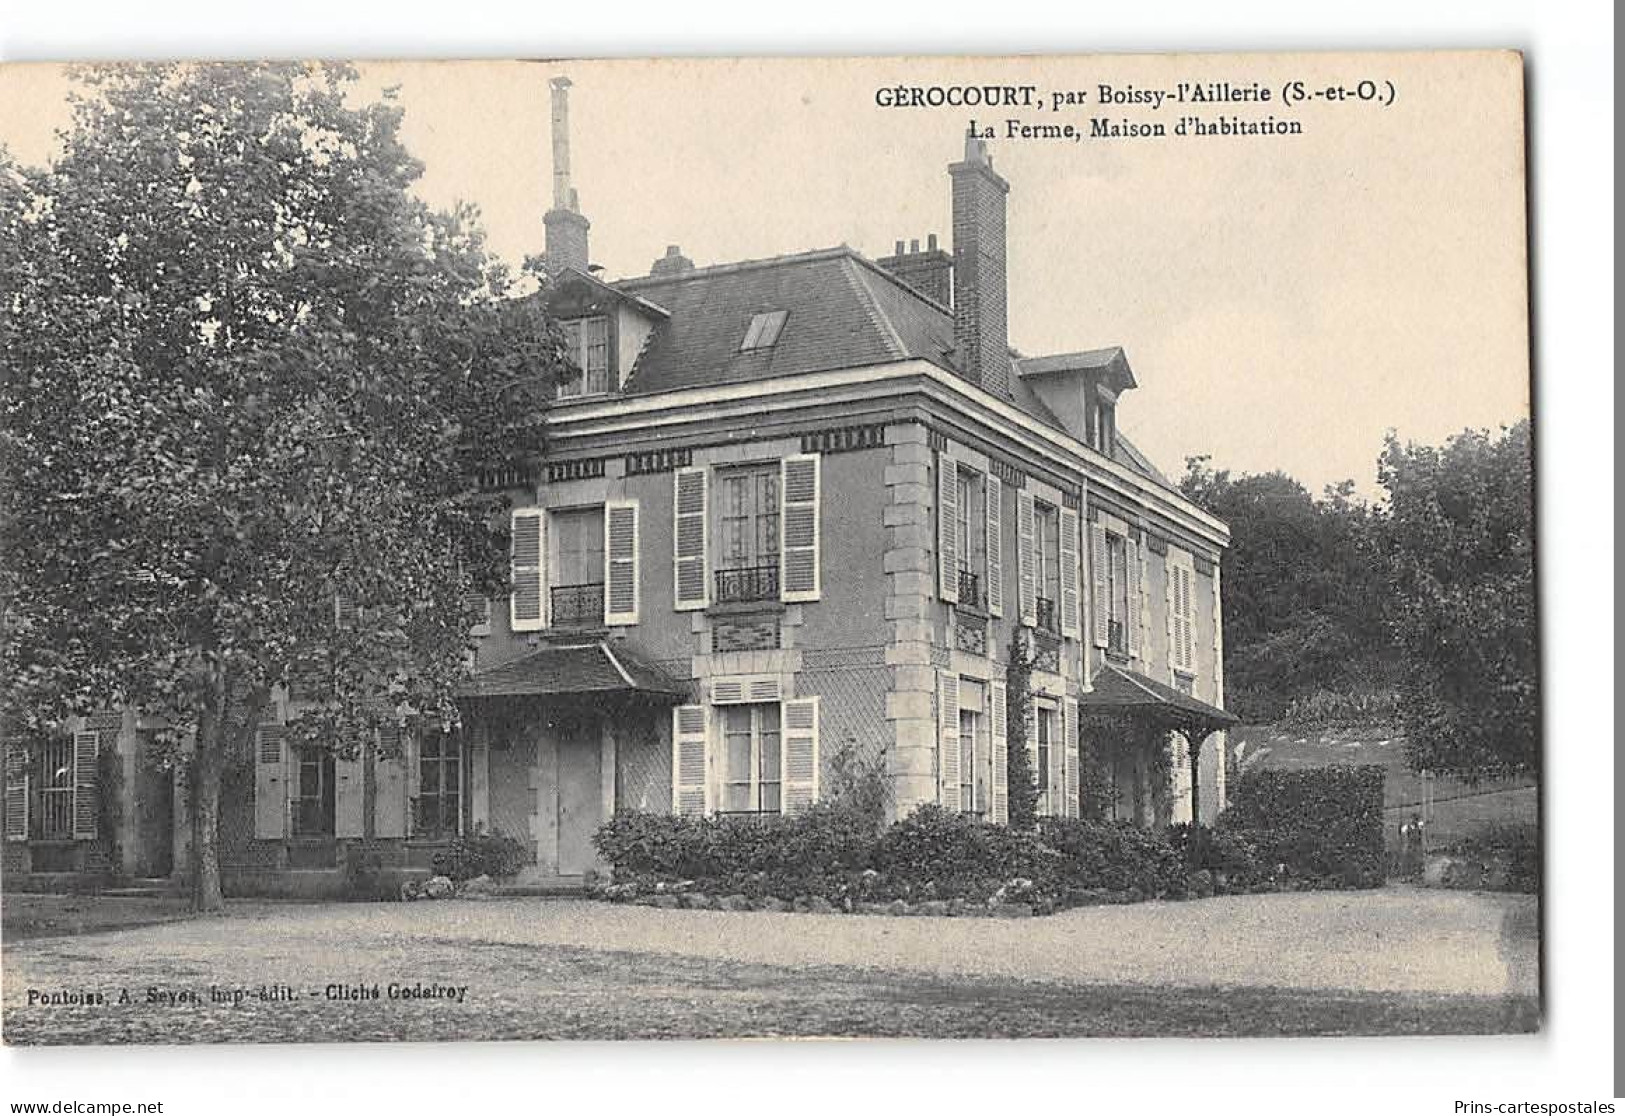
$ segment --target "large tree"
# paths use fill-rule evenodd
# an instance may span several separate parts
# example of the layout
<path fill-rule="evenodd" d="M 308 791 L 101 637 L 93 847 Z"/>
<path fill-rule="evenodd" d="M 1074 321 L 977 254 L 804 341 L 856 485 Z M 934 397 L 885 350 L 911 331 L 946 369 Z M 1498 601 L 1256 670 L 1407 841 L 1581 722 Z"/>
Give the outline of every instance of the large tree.
<path fill-rule="evenodd" d="M 47 169 L 0 160 L 0 359 L 3 363 L 4 652 L 4 721 L 8 740 L 25 741 L 93 708 L 131 707 L 170 726 L 191 792 L 194 903 L 208 909 L 222 902 L 216 843 L 221 769 L 229 750 L 244 748 L 279 685 L 296 678 L 308 703 L 290 730 L 294 740 L 354 755 L 374 726 L 409 712 L 451 720 L 468 644 L 469 595 L 504 591 L 505 522 L 473 478 L 538 452 L 538 410 L 564 358 L 535 298 L 513 297 L 513 279 L 485 255 L 472 211 L 433 212 L 409 193 L 422 168 L 397 137 L 402 111 L 391 95 L 364 101 L 356 73 L 345 66 L 160 64 L 84 70 L 59 158 Z"/>
<path fill-rule="evenodd" d="M 1390 433 L 1379 466 L 1379 479 L 1390 499 L 1378 527 L 1390 590 L 1386 617 L 1403 656 L 1400 704 L 1411 765 L 1469 778 L 1538 774 L 1540 770 L 1539 693 L 1530 427 L 1527 419 L 1493 436 L 1485 431 L 1464 431 L 1440 447 L 1402 443 Z"/>
<path fill-rule="evenodd" d="M 1283 472 L 1239 475 L 1212 468 L 1207 457 L 1191 457 L 1180 486 L 1184 495 L 1230 524 L 1232 544 L 1224 556 L 1224 623 L 1227 706 L 1249 720 L 1268 721 L 1284 713 L 1293 699 L 1325 690 L 1344 693 L 1386 689 L 1392 676 L 1392 642 L 1382 623 L 1383 573 L 1371 547 L 1371 509 L 1354 498 L 1351 481 L 1327 489 L 1319 499 Z"/>

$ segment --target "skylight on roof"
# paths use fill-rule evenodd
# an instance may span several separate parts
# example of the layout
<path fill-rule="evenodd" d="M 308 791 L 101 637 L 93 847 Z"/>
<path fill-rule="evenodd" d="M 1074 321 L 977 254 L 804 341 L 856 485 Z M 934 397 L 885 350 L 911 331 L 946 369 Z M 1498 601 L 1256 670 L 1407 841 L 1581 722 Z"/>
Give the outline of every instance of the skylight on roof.
<path fill-rule="evenodd" d="M 770 348 L 777 342 L 787 318 L 787 310 L 778 310 L 757 314 L 753 316 L 739 351 L 747 351 Z"/>

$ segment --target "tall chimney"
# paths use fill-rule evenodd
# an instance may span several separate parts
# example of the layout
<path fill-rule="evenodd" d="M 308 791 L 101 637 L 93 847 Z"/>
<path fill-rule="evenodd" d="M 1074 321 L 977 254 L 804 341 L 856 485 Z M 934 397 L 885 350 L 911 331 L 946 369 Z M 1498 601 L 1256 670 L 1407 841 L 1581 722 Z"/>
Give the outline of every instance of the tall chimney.
<path fill-rule="evenodd" d="M 1009 184 L 994 171 L 984 141 L 967 134 L 964 160 L 951 165 L 953 240 L 953 304 L 956 360 L 962 374 L 998 396 L 1010 396 L 1010 365 L 1007 322 L 1006 209 Z"/>
<path fill-rule="evenodd" d="M 586 273 L 589 264 L 588 241 L 589 221 L 580 213 L 577 195 L 571 181 L 569 145 L 569 119 L 568 90 L 572 83 L 568 77 L 561 76 L 551 80 L 551 127 L 553 172 L 552 207 L 544 216 L 545 242 L 544 255 L 548 274 L 555 275 L 567 267 Z"/>

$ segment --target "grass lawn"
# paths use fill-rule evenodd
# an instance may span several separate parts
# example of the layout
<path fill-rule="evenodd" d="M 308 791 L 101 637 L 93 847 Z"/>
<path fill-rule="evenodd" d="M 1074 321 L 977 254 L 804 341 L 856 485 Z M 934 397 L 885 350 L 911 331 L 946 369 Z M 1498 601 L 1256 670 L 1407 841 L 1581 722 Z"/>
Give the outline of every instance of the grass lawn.
<path fill-rule="evenodd" d="M 527 948 L 503 943 L 429 942 L 415 945 L 413 967 L 428 984 L 438 975 L 457 985 L 474 982 L 481 990 L 460 1003 L 443 1000 L 328 1001 L 317 988 L 291 1002 L 173 1004 L 147 1001 L 147 989 L 199 988 L 200 974 L 155 960 L 130 982 L 134 1002 L 120 1007 L 12 1007 L 6 1014 L 5 1041 L 26 1044 L 718 1038 L 776 1036 L 985 1038 L 1123 1036 L 1298 1036 L 1503 1033 L 1536 1030 L 1539 1011 L 1527 998 L 1239 988 L 1169 988 L 1141 985 L 1056 986 L 1007 980 L 949 979 L 839 967 L 789 968 L 653 954 L 606 952 L 571 947 Z"/>
<path fill-rule="evenodd" d="M 91 934 L 192 918 L 188 900 L 170 897 L 77 895 L 7 892 L 0 899 L 0 936 L 7 942 L 54 936 Z"/>

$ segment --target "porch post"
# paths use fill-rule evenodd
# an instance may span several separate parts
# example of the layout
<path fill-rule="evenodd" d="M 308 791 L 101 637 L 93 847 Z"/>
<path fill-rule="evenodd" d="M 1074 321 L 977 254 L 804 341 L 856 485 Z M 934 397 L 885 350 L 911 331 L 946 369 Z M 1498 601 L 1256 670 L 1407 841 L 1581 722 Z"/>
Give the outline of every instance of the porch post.
<path fill-rule="evenodd" d="M 1187 730 L 1187 738 L 1189 745 L 1189 762 L 1191 782 L 1191 823 L 1193 827 L 1201 824 L 1200 785 L 1200 766 L 1199 759 L 1202 746 L 1207 736 L 1198 728 L 1193 727 Z"/>

